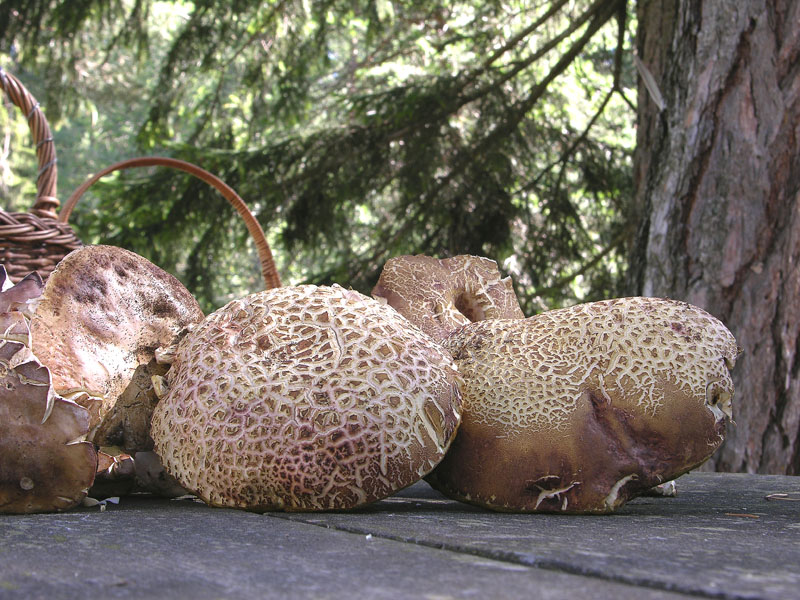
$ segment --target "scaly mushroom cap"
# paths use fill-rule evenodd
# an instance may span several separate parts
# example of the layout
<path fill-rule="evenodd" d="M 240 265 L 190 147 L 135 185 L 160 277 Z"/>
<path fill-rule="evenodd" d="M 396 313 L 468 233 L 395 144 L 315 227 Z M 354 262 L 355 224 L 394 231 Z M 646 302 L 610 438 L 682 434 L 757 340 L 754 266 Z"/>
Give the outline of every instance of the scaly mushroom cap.
<path fill-rule="evenodd" d="M 167 393 L 155 409 L 151 433 L 166 469 L 185 487 L 210 504 L 258 511 L 347 509 L 383 498 L 423 477 L 441 460 L 459 424 L 460 400 L 453 363 L 444 350 L 389 307 L 351 290 L 310 285 L 273 289 L 232 302 L 211 315 L 181 341 L 166 380 Z"/>
<path fill-rule="evenodd" d="M 88 430 L 89 418 L 86 410 L 74 403 L 54 395 L 48 370 L 34 360 L 13 366 L 19 353 L 27 354 L 22 343 L 3 340 L 0 344 L 0 513 L 27 513 L 66 510 L 78 504 L 85 496 L 94 479 L 97 457 L 93 445 L 83 440 Z"/>
<path fill-rule="evenodd" d="M 441 260 L 423 255 L 394 257 L 385 264 L 378 282 L 372 292 L 373 297 L 386 302 L 415 325 L 436 340 L 440 340 L 467 323 L 489 319 L 522 319 L 524 315 L 514 293 L 510 277 L 501 278 L 496 262 L 482 257 L 463 255 Z"/>
<path fill-rule="evenodd" d="M 680 302 L 650 298 L 621 298 L 546 312 L 527 319 L 512 321 L 484 321 L 463 327 L 444 342 L 463 377 L 464 420 L 447 456 L 427 479 L 433 486 L 449 496 L 497 510 L 608 513 L 646 489 L 673 478 L 703 463 L 723 441 L 725 415 L 730 417 L 733 386 L 729 373 L 739 352 L 734 338 L 721 322 L 699 308 Z"/>
<path fill-rule="evenodd" d="M 152 391 L 150 376 L 164 373 L 163 368 L 155 364 L 154 352 L 158 347 L 169 345 L 189 325 L 202 320 L 203 314 L 194 298 L 178 280 L 137 254 L 112 246 L 89 246 L 74 251 L 65 257 L 50 276 L 31 322 L 33 353 L 51 370 L 55 391 L 86 407 L 91 414 L 90 439 L 99 445 L 118 446 L 129 451 L 152 448 L 148 433 L 150 416 L 157 399 Z"/>

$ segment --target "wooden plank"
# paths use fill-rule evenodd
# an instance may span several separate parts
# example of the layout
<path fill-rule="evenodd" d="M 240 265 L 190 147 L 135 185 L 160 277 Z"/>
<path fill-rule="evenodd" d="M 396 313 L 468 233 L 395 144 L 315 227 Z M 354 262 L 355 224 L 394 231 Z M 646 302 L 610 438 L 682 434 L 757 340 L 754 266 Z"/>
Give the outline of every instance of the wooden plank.
<path fill-rule="evenodd" d="M 482 556 L 518 564 L 539 567 L 652 589 L 669 590 L 708 597 L 785 599 L 800 597 L 800 502 L 776 499 L 768 500 L 766 496 L 782 492 L 798 498 L 800 478 L 736 474 L 694 473 L 679 479 L 677 498 L 637 498 L 618 513 L 605 516 L 521 515 L 494 513 L 447 500 L 428 488 L 417 485 L 378 505 L 363 509 L 358 520 L 346 514 L 284 515 L 293 520 Z"/>
<path fill-rule="evenodd" d="M 78 598 L 188 600 L 287 598 L 374 598 L 378 599 L 513 598 L 533 597 L 545 599 L 592 598 L 675 600 L 687 597 L 664 592 L 644 593 L 632 586 L 539 569 L 480 556 L 437 549 L 227 509 L 214 509 L 195 503 L 124 497 L 119 506 L 109 506 L 105 512 L 86 508 L 66 514 L 0 517 L 0 599 L 5 600 L 72 600 Z M 361 515 L 349 515 L 351 519 L 358 521 Z"/>
<path fill-rule="evenodd" d="M 101 512 L 96 506 L 61 514 L 0 517 L 0 600 L 39 598 L 282 598 L 286 597 L 455 598 L 651 598 L 655 600 L 686 597 L 745 599 L 797 598 L 800 580 L 800 501 L 764 499 L 773 493 L 800 494 L 800 478 L 700 473 L 680 480 L 678 498 L 642 498 L 612 516 L 519 515 L 495 513 L 445 499 L 421 483 L 389 499 L 350 513 L 260 515 L 232 510 L 210 508 L 196 502 L 129 497 Z"/>

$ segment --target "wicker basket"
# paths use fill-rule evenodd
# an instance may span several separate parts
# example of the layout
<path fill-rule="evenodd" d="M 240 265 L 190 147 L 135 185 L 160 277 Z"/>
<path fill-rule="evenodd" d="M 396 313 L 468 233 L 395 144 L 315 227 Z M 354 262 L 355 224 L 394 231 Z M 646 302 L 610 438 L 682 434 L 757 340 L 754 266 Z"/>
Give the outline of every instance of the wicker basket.
<path fill-rule="evenodd" d="M 76 189 L 64 205 L 58 220 L 66 223 L 75 205 L 84 192 L 93 184 L 104 176 L 115 171 L 129 168 L 161 166 L 173 168 L 190 174 L 202 180 L 217 189 L 236 210 L 243 219 L 248 230 L 255 243 L 261 265 L 262 274 L 267 289 L 280 287 L 281 283 L 270 248 L 262 228 L 239 195 L 229 186 L 213 174 L 191 163 L 177 159 L 166 157 L 140 157 L 121 161 L 103 169 L 85 181 L 80 187 Z"/>
<path fill-rule="evenodd" d="M 181 170 L 199 178 L 217 189 L 241 215 L 256 245 L 267 290 L 281 285 L 270 248 L 260 225 L 236 192 L 214 175 L 190 163 L 166 157 L 141 157 L 115 163 L 90 178 L 73 193 L 59 214 L 60 203 L 56 196 L 57 172 L 55 148 L 49 126 L 36 100 L 17 79 L 0 68 L 0 85 L 12 101 L 27 117 L 36 149 L 39 168 L 37 179 L 37 200 L 29 213 L 10 213 L 0 208 L 0 264 L 4 265 L 12 282 L 16 282 L 36 270 L 45 280 L 65 255 L 83 245 L 67 222 L 78 199 L 92 184 L 105 175 L 117 170 L 136 167 L 165 166 Z"/>
<path fill-rule="evenodd" d="M 0 264 L 4 264 L 11 280 L 15 283 L 32 271 L 37 271 L 45 280 L 57 263 L 69 252 L 81 246 L 81 242 L 66 221 L 58 219 L 59 201 L 56 196 L 57 178 L 57 169 L 55 148 L 49 126 L 36 100 L 17 79 L 0 68 L 0 85 L 13 103 L 26 115 L 35 145 L 39 169 L 37 180 L 37 198 L 31 211 L 27 213 L 10 213 L 0 209 Z"/>

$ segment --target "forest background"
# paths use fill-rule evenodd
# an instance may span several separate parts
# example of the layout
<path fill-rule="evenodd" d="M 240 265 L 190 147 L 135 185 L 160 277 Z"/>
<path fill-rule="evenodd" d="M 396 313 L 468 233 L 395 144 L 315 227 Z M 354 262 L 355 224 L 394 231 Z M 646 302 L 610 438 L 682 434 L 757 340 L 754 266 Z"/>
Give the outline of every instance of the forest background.
<path fill-rule="evenodd" d="M 284 0 L 157 1 L 153 0 L 0 1 L 0 66 L 17 76 L 42 104 L 55 136 L 62 199 L 89 175 L 118 160 L 143 155 L 167 155 L 199 164 L 236 189 L 265 228 L 284 283 L 338 283 L 369 293 L 386 259 L 401 254 L 453 255 L 467 253 L 491 257 L 511 276 L 526 315 L 583 301 L 637 294 L 674 297 L 697 304 L 724 320 L 745 350 L 734 373 L 736 425 L 709 468 L 800 474 L 800 216 L 800 82 L 800 15 L 797 2 L 755 1 L 739 5 L 721 0 L 662 2 L 613 0 L 500 1 Z M 70 220 L 84 243 L 112 243 L 135 251 L 181 278 L 207 311 L 262 287 L 257 256 L 241 219 L 213 189 L 183 174 L 159 169 L 124 173 L 101 180 L 79 203 Z M 35 196 L 36 159 L 24 118 L 10 105 L 1 115 L 0 190 L 6 210 L 28 210 Z"/>

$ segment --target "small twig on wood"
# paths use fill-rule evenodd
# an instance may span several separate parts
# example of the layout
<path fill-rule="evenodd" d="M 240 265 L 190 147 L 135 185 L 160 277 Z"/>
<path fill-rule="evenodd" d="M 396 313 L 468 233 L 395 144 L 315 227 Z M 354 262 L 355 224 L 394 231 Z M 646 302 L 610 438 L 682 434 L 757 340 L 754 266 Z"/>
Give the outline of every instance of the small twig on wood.
<path fill-rule="evenodd" d="M 800 493 L 773 493 L 766 496 L 765 497 L 766 500 L 796 501 L 800 501 Z"/>

